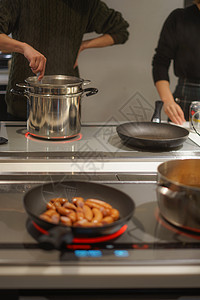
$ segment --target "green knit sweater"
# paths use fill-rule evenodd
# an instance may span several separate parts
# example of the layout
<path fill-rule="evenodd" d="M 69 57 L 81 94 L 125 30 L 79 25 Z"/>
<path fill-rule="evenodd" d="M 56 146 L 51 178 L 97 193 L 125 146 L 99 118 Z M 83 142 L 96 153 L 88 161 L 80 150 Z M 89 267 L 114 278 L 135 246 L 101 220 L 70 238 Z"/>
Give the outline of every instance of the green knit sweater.
<path fill-rule="evenodd" d="M 98 0 L 0 0 L 0 33 L 11 34 L 14 39 L 27 43 L 43 54 L 47 59 L 45 75 L 52 75 L 61 74 L 66 75 L 79 76 L 78 68 L 73 69 L 77 54 L 85 33 L 94 32 L 98 34 L 109 34 L 113 37 L 115 44 L 123 44 L 128 38 L 128 24 L 123 18 L 121 13 L 107 7 L 105 3 Z M 13 53 L 12 61 L 6 99 L 9 113 L 25 119 L 27 114 L 26 110 L 27 102 L 26 97 L 14 96 L 10 93 L 10 89 L 15 87 L 16 83 L 21 83 L 28 77 L 34 75 L 30 69 L 27 59 L 21 54 Z"/>

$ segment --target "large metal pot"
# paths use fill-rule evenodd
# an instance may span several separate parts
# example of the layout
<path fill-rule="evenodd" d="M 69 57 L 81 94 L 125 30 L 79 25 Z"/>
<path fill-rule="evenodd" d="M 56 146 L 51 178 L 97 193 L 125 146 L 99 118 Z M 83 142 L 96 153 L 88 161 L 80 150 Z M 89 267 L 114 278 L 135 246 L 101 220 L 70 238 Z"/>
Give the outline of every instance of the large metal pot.
<path fill-rule="evenodd" d="M 168 221 L 174 225 L 181 227 L 185 229 L 200 232 L 200 159 L 182 159 L 176 160 L 167 161 L 159 165 L 157 170 L 158 172 L 158 183 L 157 190 L 158 204 L 160 211 L 161 215 Z"/>
<path fill-rule="evenodd" d="M 38 83 L 36 75 L 25 80 L 29 85 L 21 84 L 17 84 L 18 87 L 26 89 L 22 91 L 18 90 L 11 90 L 14 94 L 26 96 L 28 100 L 28 112 L 27 129 L 31 135 L 41 138 L 50 139 L 59 139 L 70 138 L 78 135 L 81 129 L 81 122 L 80 105 L 83 95 L 90 96 L 99 92 L 96 88 L 81 89 L 83 84 L 89 83 L 89 81 L 85 81 L 76 77 L 57 75 L 55 76 L 46 76 Z"/>

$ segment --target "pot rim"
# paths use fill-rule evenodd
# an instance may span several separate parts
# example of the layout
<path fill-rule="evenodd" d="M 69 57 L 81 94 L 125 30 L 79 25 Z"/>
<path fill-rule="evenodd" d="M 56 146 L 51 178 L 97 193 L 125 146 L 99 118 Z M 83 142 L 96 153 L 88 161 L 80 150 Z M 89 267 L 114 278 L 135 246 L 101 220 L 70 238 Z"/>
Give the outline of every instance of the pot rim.
<path fill-rule="evenodd" d="M 165 180 L 175 185 L 177 185 L 186 189 L 191 189 L 195 191 L 200 192 L 200 187 L 192 186 L 193 185 L 188 185 L 181 183 L 178 181 L 170 179 L 167 175 L 163 175 L 162 173 L 164 173 L 159 169 L 163 168 L 164 165 L 168 164 L 172 165 L 170 164 L 175 164 L 176 162 L 187 161 L 199 161 L 200 163 L 200 159 L 176 159 L 172 160 L 166 161 L 160 164 L 159 165 L 157 168 L 157 173 Z M 159 182 L 157 179 L 158 183 L 159 185 Z"/>
<path fill-rule="evenodd" d="M 42 87 L 53 88 L 60 88 L 73 87 L 78 86 L 84 83 L 85 80 L 81 78 L 73 76 L 59 75 L 45 75 L 41 81 L 38 81 L 37 76 L 32 76 L 25 79 L 25 82 L 29 84 L 31 88 L 32 87 L 37 87 L 44 88 Z M 48 83 L 44 83 L 44 80 L 49 80 L 55 79 L 60 80 L 74 80 L 74 82 L 65 83 L 65 84 Z"/>

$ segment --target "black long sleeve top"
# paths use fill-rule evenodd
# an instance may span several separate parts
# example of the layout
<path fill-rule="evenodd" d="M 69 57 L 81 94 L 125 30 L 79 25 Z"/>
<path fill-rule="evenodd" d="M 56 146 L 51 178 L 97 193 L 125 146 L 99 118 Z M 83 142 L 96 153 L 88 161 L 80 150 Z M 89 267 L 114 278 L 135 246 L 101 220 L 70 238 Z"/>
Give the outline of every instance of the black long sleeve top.
<path fill-rule="evenodd" d="M 161 32 L 157 47 L 155 50 L 155 54 L 152 61 L 152 67 L 153 77 L 154 83 L 160 80 L 165 80 L 170 81 L 168 72 L 171 61 L 173 61 L 174 67 L 174 74 L 180 78 L 186 79 L 200 80 L 200 11 L 196 5 L 193 5 L 183 9 L 176 9 L 169 15 L 164 24 Z"/>
<path fill-rule="evenodd" d="M 129 25 L 120 12 L 110 8 L 102 1 L 98 0 L 4 0 L 0 0 L 0 33 L 11 34 L 14 39 L 27 43 L 44 55 L 47 59 L 45 75 L 53 75 L 57 74 L 64 75 L 79 76 L 78 68 L 73 68 L 83 37 L 84 33 L 95 32 L 98 34 L 111 34 L 115 44 L 122 44 L 127 41 L 129 34 L 127 29 Z M 10 89 L 15 87 L 16 83 L 24 82 L 27 77 L 34 75 L 30 69 L 27 59 L 21 54 L 17 53 L 13 53 L 6 100 L 8 107 L 8 112 L 19 117 L 26 117 L 26 100 L 21 99 L 21 97 L 14 96 L 9 93 Z"/>

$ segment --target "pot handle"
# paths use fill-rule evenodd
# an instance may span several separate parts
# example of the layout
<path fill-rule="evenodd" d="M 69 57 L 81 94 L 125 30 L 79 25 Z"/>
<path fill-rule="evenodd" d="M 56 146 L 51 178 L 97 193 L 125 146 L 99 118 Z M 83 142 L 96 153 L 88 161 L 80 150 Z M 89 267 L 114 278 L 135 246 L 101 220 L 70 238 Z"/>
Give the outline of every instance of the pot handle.
<path fill-rule="evenodd" d="M 51 228 L 48 232 L 48 234 L 44 234 L 42 235 L 38 238 L 39 246 L 43 249 L 48 250 L 59 249 L 61 248 L 63 244 L 68 244 L 72 242 L 74 235 L 73 237 L 72 231 L 70 227 L 63 228 L 59 226 L 58 226 Z"/>
<path fill-rule="evenodd" d="M 94 88 L 85 88 L 87 89 L 83 89 L 83 93 L 86 93 L 86 96 L 90 96 L 96 94 L 98 91 L 98 89 Z M 88 92 L 90 93 L 87 93 Z"/>
<path fill-rule="evenodd" d="M 159 186 L 158 184 L 157 188 L 157 192 L 164 196 L 166 196 L 171 199 L 175 199 L 182 198 L 186 196 L 186 192 L 183 192 L 173 191 L 168 188 L 164 186 Z"/>
<path fill-rule="evenodd" d="M 20 96 L 26 96 L 26 92 L 24 91 L 16 90 L 12 88 L 10 91 L 12 94 Z"/>
<path fill-rule="evenodd" d="M 87 85 L 91 83 L 91 80 L 84 80 L 83 83 L 83 85 Z"/>
<path fill-rule="evenodd" d="M 158 101 L 155 101 L 155 109 L 152 117 L 151 122 L 158 123 L 162 122 L 161 121 L 161 112 L 163 104 L 164 103 L 160 100 L 156 100 Z"/>
<path fill-rule="evenodd" d="M 29 88 L 31 87 L 23 83 L 17 83 L 16 86 L 22 88 Z"/>

